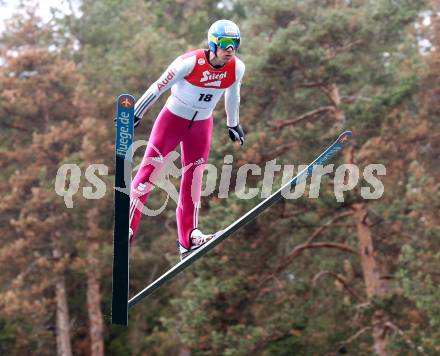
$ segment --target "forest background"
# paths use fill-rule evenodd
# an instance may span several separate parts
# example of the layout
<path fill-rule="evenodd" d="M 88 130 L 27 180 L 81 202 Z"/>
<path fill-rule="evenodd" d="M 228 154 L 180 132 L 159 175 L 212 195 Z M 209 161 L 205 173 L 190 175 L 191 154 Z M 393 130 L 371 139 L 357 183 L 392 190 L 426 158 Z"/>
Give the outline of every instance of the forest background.
<path fill-rule="evenodd" d="M 438 1 L 407 0 L 274 0 L 201 1 L 83 0 L 70 15 L 55 13 L 51 21 L 43 21 L 28 4 L 26 12 L 9 17 L 0 40 L 0 354 L 117 355 L 335 355 L 345 353 L 356 355 L 432 355 L 440 353 L 440 222 L 440 86 L 440 5 Z M 243 41 L 238 55 L 247 65 L 242 87 L 240 118 L 248 137 L 242 149 L 228 140 L 223 103 L 217 107 L 210 162 L 220 168 L 226 154 L 233 154 L 233 177 L 243 163 L 248 163 L 306 164 L 343 130 L 352 129 L 355 140 L 333 164 L 354 163 L 362 170 L 370 163 L 381 163 L 387 168 L 382 198 L 368 201 L 359 194 L 363 181 L 338 204 L 333 193 L 333 173 L 324 177 L 319 199 L 282 200 L 195 264 L 190 269 L 131 310 L 128 329 L 110 325 L 114 160 L 114 130 L 115 98 L 124 91 L 139 97 L 174 58 L 192 48 L 205 48 L 208 25 L 220 18 L 232 19 L 240 26 Z M 171 204 L 157 218 L 144 217 L 130 263 L 130 287 L 132 295 L 177 262 L 175 205 Z M 240 200 L 231 192 L 228 198 L 205 197 L 199 222 L 205 231 L 222 229 L 262 199 Z M 79 191 L 74 197 L 72 210 L 55 191 L 56 171 L 65 163 L 78 165 L 82 171 Z M 95 200 L 85 199 L 80 192 L 91 184 L 83 176 L 89 164 L 106 164 L 110 174 L 101 176 L 107 185 L 105 197 Z M 146 115 L 135 137 L 145 140 L 167 95 L 163 95 Z M 165 194 L 156 189 L 148 204 L 161 206 Z M 261 187 L 261 176 L 249 176 L 248 186 Z M 138 150 L 135 158 L 138 163 L 143 153 Z"/>

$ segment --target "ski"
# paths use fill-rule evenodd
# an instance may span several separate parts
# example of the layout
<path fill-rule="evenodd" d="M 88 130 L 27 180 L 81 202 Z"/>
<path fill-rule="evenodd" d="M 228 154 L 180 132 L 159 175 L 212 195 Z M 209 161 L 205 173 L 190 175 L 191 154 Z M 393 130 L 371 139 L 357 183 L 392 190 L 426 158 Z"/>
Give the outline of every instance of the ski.
<path fill-rule="evenodd" d="M 115 156 L 115 192 L 114 221 L 113 260 L 112 301 L 112 324 L 128 325 L 129 271 L 129 220 L 130 198 L 131 172 L 133 150 L 132 149 L 134 126 L 134 105 L 135 101 L 133 96 L 127 94 L 123 94 L 118 97 L 117 104 L 116 133 Z"/>
<path fill-rule="evenodd" d="M 144 289 L 138 293 L 128 301 L 128 307 L 131 308 L 156 290 L 165 283 L 184 270 L 194 262 L 227 238 L 236 231 L 246 224 L 252 221 L 266 209 L 282 198 L 282 192 L 286 189 L 290 190 L 298 184 L 304 181 L 308 176 L 312 174 L 313 170 L 316 166 L 322 166 L 333 157 L 349 142 L 352 135 L 352 131 L 345 131 L 340 135 L 336 141 L 323 152 L 311 163 L 298 174 L 274 193 L 230 225 L 225 229 L 215 234 L 214 238 L 209 241 L 186 258 L 174 266 Z"/>

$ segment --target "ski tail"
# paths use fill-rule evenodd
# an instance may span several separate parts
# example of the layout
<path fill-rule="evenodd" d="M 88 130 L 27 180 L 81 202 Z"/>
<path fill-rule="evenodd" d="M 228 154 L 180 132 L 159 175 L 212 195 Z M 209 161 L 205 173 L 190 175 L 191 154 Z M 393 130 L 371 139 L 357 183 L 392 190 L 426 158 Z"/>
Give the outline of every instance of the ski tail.
<path fill-rule="evenodd" d="M 129 217 L 131 176 L 132 154 L 132 146 L 134 134 L 134 105 L 135 101 L 133 96 L 127 94 L 123 94 L 118 97 L 117 106 L 116 133 L 115 156 L 115 195 L 114 218 L 113 263 L 112 296 L 112 324 L 128 326 L 129 264 Z"/>

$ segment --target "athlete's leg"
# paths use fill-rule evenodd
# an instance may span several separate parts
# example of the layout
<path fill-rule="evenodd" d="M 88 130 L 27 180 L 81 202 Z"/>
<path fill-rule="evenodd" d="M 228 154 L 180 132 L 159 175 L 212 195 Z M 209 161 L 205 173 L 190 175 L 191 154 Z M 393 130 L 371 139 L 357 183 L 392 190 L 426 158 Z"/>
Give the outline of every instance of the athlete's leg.
<path fill-rule="evenodd" d="M 164 158 L 172 151 L 176 148 L 177 144 L 181 141 L 182 137 L 187 131 L 188 125 L 188 121 L 172 114 L 165 106 L 157 118 L 153 126 L 144 156 L 141 165 L 132 182 L 131 189 L 130 216 L 130 227 L 135 235 L 140 221 L 142 209 L 153 186 L 155 176 L 159 173 L 160 169 L 164 167 Z"/>
<path fill-rule="evenodd" d="M 183 170 L 179 196 L 179 202 L 176 213 L 179 241 L 182 246 L 186 248 L 190 248 L 189 233 L 198 226 L 198 214 L 200 203 L 200 197 L 202 185 L 203 169 L 208 160 L 211 140 L 213 120 L 212 117 L 206 120 L 194 121 L 181 142 L 182 166 Z"/>

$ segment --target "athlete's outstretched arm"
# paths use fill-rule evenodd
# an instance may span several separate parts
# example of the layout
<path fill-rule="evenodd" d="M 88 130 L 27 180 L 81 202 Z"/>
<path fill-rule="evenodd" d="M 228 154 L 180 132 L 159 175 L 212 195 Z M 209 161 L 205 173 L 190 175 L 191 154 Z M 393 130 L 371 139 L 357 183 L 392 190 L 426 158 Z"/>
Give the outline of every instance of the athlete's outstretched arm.
<path fill-rule="evenodd" d="M 171 88 L 173 84 L 182 79 L 191 72 L 194 66 L 195 58 L 185 58 L 179 57 L 174 60 L 157 81 L 153 83 L 136 103 L 135 108 L 135 127 L 139 125 L 141 119 L 145 113 L 154 103 L 160 96 L 164 92 Z"/>
<path fill-rule="evenodd" d="M 245 70 L 245 65 L 241 60 L 237 59 L 236 62 L 236 80 L 233 85 L 226 89 L 225 96 L 225 106 L 227 117 L 227 122 L 228 130 L 230 137 L 233 141 L 239 141 L 242 145 L 244 142 L 244 133 L 239 123 L 240 90 L 241 83 Z"/>
<path fill-rule="evenodd" d="M 227 117 L 227 127 L 233 127 L 239 125 L 239 116 L 240 94 L 240 89 L 241 83 L 245 70 L 245 66 L 243 62 L 237 58 L 236 63 L 236 80 L 233 85 L 226 89 L 225 94 L 225 106 Z"/>

